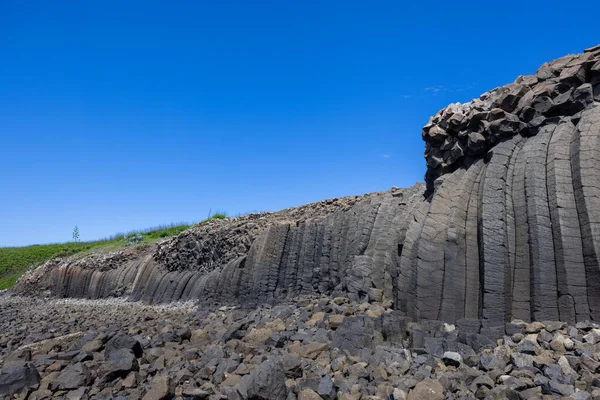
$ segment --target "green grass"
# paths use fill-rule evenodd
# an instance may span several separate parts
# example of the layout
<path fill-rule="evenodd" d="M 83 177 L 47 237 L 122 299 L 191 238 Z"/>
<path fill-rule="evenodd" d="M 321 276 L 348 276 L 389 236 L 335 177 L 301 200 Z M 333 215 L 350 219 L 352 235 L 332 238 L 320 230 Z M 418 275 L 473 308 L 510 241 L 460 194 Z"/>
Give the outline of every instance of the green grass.
<path fill-rule="evenodd" d="M 167 225 L 163 225 L 142 230 L 137 230 L 124 233 L 119 233 L 100 240 L 87 242 L 72 242 L 41 245 L 34 245 L 23 247 L 0 247 L 0 290 L 7 289 L 13 286 L 16 281 L 28 270 L 36 267 L 54 258 L 71 256 L 79 253 L 83 254 L 100 251 L 114 251 L 126 247 L 127 237 L 138 233 L 142 235 L 142 241 L 137 245 L 147 245 L 162 239 L 178 235 L 192 225 L 185 223 L 175 223 Z M 225 212 L 218 212 L 197 224 L 201 225 L 211 220 L 228 218 Z"/>
<path fill-rule="evenodd" d="M 20 247 L 0 247 L 0 290 L 12 287 L 18 278 L 23 275 L 26 271 L 54 258 L 70 256 L 75 254 L 96 251 L 114 251 L 126 246 L 126 236 L 136 233 L 140 233 L 143 239 L 140 245 L 152 243 L 165 238 L 177 235 L 191 226 L 185 223 L 180 223 L 150 228 L 139 231 L 133 231 L 126 233 L 120 233 L 101 240 L 86 242 L 72 242 Z"/>
<path fill-rule="evenodd" d="M 222 212 L 217 212 L 213 214 L 210 217 L 203 221 L 203 222 L 211 220 L 220 219 L 224 219 L 228 217 L 226 213 Z"/>

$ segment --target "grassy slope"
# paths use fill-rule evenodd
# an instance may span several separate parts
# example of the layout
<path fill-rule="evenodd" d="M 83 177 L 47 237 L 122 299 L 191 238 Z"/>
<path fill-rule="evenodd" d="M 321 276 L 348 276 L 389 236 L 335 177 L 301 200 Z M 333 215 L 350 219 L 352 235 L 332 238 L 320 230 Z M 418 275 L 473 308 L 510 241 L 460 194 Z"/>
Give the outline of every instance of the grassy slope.
<path fill-rule="evenodd" d="M 96 251 L 114 251 L 125 247 L 127 242 L 126 238 L 130 235 L 138 233 L 142 235 L 143 241 L 139 244 L 149 244 L 168 237 L 175 236 L 192 226 L 181 222 L 179 223 L 151 228 L 140 231 L 133 231 L 126 234 L 121 233 L 102 240 L 87 242 L 72 242 L 42 245 L 35 245 L 23 247 L 0 247 L 0 290 L 10 288 L 26 271 L 58 256 L 63 257 L 85 252 Z M 216 213 L 198 224 L 214 219 L 223 219 L 228 216 L 224 213 Z"/>
<path fill-rule="evenodd" d="M 24 274 L 28 269 L 33 268 L 47 261 L 59 256 L 70 256 L 78 253 L 97 250 L 112 251 L 126 246 L 126 237 L 133 233 L 141 233 L 143 238 L 142 244 L 146 244 L 155 242 L 161 239 L 177 235 L 191 226 L 183 223 L 174 225 L 164 226 L 148 229 L 138 232 L 131 232 L 128 234 L 118 234 L 106 239 L 89 242 L 72 242 L 56 244 L 39 245 L 35 245 L 24 247 L 0 247 L 0 290 L 10 288 L 20 276 Z M 220 218 L 222 215 L 217 215 L 210 218 Z"/>

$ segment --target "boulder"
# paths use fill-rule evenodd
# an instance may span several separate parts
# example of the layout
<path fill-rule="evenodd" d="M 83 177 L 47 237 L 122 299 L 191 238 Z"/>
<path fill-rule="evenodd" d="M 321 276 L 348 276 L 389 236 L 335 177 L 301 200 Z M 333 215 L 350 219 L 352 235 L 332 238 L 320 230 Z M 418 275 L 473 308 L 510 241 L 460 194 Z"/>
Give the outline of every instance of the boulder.
<path fill-rule="evenodd" d="M 0 395 L 5 396 L 11 396 L 23 390 L 36 389 L 38 388 L 41 380 L 40 374 L 32 364 L 24 361 L 9 361 L 5 363 L 0 372 Z"/>
<path fill-rule="evenodd" d="M 413 389 L 408 392 L 407 400 L 444 400 L 444 389 L 440 383 L 432 379 L 427 378 L 418 383 Z"/>
<path fill-rule="evenodd" d="M 83 386 L 87 386 L 92 383 L 93 379 L 89 369 L 85 364 L 81 363 L 70 364 L 62 371 L 53 384 L 54 387 L 60 390 L 68 390 L 77 389 Z"/>
<path fill-rule="evenodd" d="M 136 358 L 142 357 L 143 351 L 141 344 L 135 339 L 125 334 L 121 333 L 118 333 L 108 341 L 105 346 L 105 355 L 108 359 L 112 351 L 123 349 L 131 351 Z"/>
<path fill-rule="evenodd" d="M 259 400 L 285 400 L 287 396 L 287 389 L 285 384 L 286 378 L 283 365 L 281 361 L 278 357 L 272 356 L 260 364 L 259 368 L 248 376 L 248 379 L 242 380 L 238 386 L 238 390 L 249 398 Z"/>

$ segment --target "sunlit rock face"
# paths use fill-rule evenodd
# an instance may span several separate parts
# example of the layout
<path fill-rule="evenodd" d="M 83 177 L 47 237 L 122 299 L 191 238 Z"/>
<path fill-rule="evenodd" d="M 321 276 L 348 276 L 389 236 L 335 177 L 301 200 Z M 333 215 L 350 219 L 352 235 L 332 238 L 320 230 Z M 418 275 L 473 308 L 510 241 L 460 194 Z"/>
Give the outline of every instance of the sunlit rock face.
<path fill-rule="evenodd" d="M 578 55 L 567 56 L 543 65 L 533 76 L 519 77 L 514 83 L 491 91 L 467 104 L 453 104 L 437 113 L 423 129 L 427 170 L 424 184 L 364 196 L 330 200 L 272 214 L 256 214 L 242 218 L 205 224 L 150 248 L 76 260 L 54 260 L 18 282 L 13 291 L 32 295 L 46 290 L 55 296 L 95 298 L 127 294 L 130 299 L 153 303 L 195 299 L 205 302 L 238 304 L 250 307 L 310 293 L 343 294 L 356 300 L 391 301 L 396 309 L 415 319 L 437 319 L 453 322 L 463 318 L 480 318 L 485 329 L 495 332 L 511 319 L 576 321 L 600 318 L 600 46 Z"/>

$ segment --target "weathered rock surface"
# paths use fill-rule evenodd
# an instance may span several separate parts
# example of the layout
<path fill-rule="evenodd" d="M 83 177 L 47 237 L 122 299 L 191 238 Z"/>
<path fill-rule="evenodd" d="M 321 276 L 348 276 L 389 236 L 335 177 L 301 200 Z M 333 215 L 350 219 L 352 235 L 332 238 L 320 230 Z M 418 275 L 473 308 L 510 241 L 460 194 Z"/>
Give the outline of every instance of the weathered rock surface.
<path fill-rule="evenodd" d="M 519 77 L 514 83 L 491 91 L 467 104 L 453 104 L 436 114 L 423 129 L 427 167 L 426 184 L 358 197 L 330 200 L 272 214 L 259 214 L 201 225 L 152 247 L 84 258 L 51 261 L 19 281 L 13 292 L 23 294 L 49 293 L 53 296 L 99 298 L 128 295 L 130 300 L 154 304 L 180 300 L 198 300 L 205 304 L 226 304 L 253 307 L 313 293 L 347 297 L 354 301 L 391 302 L 402 315 L 419 320 L 441 320 L 452 323 L 480 318 L 484 337 L 497 339 L 505 333 L 505 323 L 515 318 L 527 321 L 562 320 L 570 323 L 600 319 L 600 175 L 597 170 L 600 157 L 600 50 L 596 47 L 582 54 L 564 57 L 543 65 L 533 76 Z M 346 330 L 343 320 L 338 329 Z"/>

